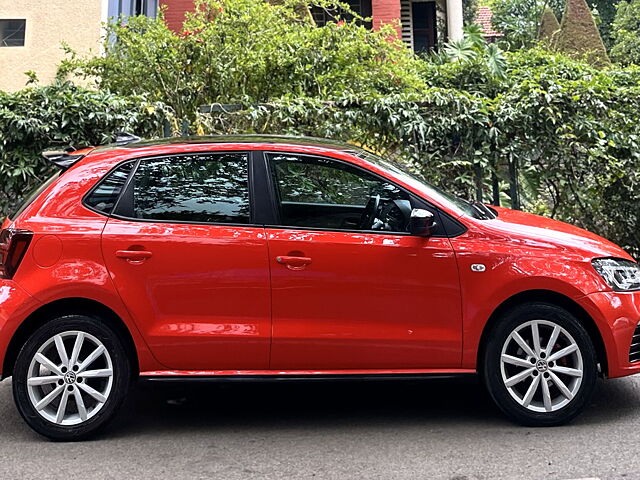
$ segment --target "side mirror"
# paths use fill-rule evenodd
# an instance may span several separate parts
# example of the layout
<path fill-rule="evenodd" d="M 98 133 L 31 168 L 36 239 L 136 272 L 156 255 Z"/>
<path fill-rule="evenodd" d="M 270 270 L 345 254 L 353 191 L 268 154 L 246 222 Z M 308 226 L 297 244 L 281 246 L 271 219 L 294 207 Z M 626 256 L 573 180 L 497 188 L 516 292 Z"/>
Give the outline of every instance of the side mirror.
<path fill-rule="evenodd" d="M 409 223 L 409 232 L 413 235 L 426 237 L 430 235 L 436 224 L 434 215 L 430 212 L 426 210 L 416 208 L 411 211 Z"/>

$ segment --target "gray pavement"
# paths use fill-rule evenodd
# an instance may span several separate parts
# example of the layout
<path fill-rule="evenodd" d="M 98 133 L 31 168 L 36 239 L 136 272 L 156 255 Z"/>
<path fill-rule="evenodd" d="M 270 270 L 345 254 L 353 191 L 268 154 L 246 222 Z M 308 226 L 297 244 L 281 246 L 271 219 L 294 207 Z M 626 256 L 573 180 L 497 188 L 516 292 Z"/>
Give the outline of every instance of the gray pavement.
<path fill-rule="evenodd" d="M 165 479 L 278 479 L 282 478 L 323 479 L 458 479 L 640 479 L 640 377 L 599 382 L 592 405 L 570 426 L 547 429 L 522 428 L 507 422 L 474 379 L 378 382 L 216 384 L 178 385 L 147 383 L 139 385 L 119 422 L 97 440 L 81 443 L 52 443 L 40 438 L 25 426 L 13 404 L 10 381 L 0 382 L 0 479 Z"/>

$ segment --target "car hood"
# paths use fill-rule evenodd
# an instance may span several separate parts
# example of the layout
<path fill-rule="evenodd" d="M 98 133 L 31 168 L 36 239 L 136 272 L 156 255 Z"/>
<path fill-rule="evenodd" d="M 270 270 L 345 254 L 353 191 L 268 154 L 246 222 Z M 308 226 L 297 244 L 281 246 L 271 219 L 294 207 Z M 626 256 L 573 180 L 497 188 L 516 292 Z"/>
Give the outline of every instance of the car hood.
<path fill-rule="evenodd" d="M 611 242 L 591 232 L 569 224 L 541 216 L 499 207 L 490 207 L 498 212 L 498 218 L 481 222 L 483 226 L 497 235 L 504 236 L 510 241 L 524 246 L 547 249 L 560 250 L 566 254 L 575 254 L 588 259 L 599 257 L 613 257 L 624 258 L 634 260 L 623 249 Z"/>

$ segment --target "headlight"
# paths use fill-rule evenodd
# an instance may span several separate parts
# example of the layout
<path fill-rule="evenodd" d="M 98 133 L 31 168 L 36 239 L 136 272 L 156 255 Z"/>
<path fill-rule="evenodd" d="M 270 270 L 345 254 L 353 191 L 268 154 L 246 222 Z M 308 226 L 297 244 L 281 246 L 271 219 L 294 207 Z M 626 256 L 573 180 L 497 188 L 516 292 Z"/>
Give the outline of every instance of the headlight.
<path fill-rule="evenodd" d="M 599 258 L 592 261 L 594 268 L 602 277 L 609 286 L 616 291 L 631 291 L 640 289 L 640 265 L 634 262 L 628 260 L 612 258 Z"/>

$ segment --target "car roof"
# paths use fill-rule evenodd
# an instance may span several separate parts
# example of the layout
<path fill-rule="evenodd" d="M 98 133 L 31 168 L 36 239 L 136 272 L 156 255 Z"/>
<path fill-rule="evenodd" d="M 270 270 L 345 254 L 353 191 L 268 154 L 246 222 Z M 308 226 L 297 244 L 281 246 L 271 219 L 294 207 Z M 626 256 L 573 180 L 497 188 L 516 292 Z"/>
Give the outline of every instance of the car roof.
<path fill-rule="evenodd" d="M 329 139 L 313 137 L 281 135 L 254 135 L 249 134 L 245 135 L 224 135 L 171 137 L 151 140 L 144 140 L 123 145 L 112 144 L 96 148 L 95 151 L 103 151 L 111 149 L 118 149 L 123 148 L 134 149 L 138 148 L 182 145 L 211 144 L 221 143 L 228 144 L 267 144 L 300 146 L 317 147 L 345 152 L 353 152 L 359 148 L 355 145 Z"/>

